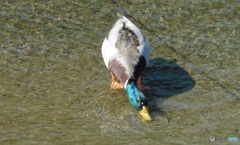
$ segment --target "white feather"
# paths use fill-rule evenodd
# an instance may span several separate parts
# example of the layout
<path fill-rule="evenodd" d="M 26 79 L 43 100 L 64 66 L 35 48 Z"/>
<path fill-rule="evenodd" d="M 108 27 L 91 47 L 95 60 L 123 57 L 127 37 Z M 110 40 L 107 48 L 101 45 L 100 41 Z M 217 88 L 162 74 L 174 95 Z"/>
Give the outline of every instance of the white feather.
<path fill-rule="evenodd" d="M 124 57 L 121 56 L 119 51 L 120 50 L 115 47 L 119 34 L 119 31 L 124 28 L 123 27 L 123 26 L 125 22 L 125 27 L 126 27 L 132 31 L 133 31 L 135 35 L 136 35 L 140 45 L 136 48 L 138 49 L 140 54 L 139 55 L 143 56 L 146 60 L 147 65 L 149 61 L 149 59 L 150 47 L 147 41 L 138 28 L 129 20 L 126 17 L 122 16 L 121 18 L 117 20 L 117 21 L 114 25 L 110 31 L 108 35 L 104 40 L 103 44 L 102 45 L 102 54 L 106 67 L 109 68 L 108 64 L 110 59 L 114 58 L 120 61 L 123 65 L 127 67 L 128 65 L 126 61 L 124 61 Z M 138 61 L 139 60 L 135 60 L 132 64 L 136 64 Z M 129 70 L 129 76 L 132 72 L 132 70 Z"/>

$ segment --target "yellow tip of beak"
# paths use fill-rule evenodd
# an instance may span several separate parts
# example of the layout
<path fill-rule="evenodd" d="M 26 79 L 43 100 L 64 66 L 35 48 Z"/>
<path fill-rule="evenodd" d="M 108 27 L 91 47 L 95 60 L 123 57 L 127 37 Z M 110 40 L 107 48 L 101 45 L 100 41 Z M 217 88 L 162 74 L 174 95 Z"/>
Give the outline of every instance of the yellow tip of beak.
<path fill-rule="evenodd" d="M 145 119 L 143 120 L 152 121 L 153 120 L 150 115 L 148 111 L 148 108 L 145 106 L 143 106 L 141 111 L 139 111 L 140 115 Z"/>

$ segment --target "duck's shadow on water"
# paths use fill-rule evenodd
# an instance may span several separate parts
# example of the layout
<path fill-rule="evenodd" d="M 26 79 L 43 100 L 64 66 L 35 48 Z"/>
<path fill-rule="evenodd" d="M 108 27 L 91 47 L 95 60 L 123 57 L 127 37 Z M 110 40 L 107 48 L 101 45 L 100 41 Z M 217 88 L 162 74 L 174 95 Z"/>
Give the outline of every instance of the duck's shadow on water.
<path fill-rule="evenodd" d="M 147 85 L 151 87 L 151 90 L 144 90 L 144 92 L 147 97 L 149 101 L 149 104 L 150 112 L 155 112 L 153 116 L 154 117 L 158 116 L 159 115 L 164 114 L 164 112 L 161 108 L 161 104 L 168 98 L 176 95 L 190 90 L 195 86 L 195 82 L 192 77 L 188 74 L 188 72 L 176 64 L 177 60 L 164 60 L 160 58 L 156 58 L 156 59 L 151 60 L 148 66 L 145 70 L 142 76 L 143 82 L 147 84 Z"/>

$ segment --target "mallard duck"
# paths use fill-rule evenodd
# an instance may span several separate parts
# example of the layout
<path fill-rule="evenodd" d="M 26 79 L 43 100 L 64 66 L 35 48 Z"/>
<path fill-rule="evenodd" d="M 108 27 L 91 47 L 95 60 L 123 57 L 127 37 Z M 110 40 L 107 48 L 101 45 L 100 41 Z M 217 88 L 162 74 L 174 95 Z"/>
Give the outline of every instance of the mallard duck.
<path fill-rule="evenodd" d="M 146 39 L 139 29 L 139 28 L 134 25 L 130 20 L 123 16 L 118 16 L 120 17 L 113 26 L 104 41 L 101 49 L 104 62 L 106 66 L 110 71 L 112 81 L 109 88 L 114 89 L 125 88 L 127 93 L 128 98 L 132 107 L 139 111 L 142 117 L 146 120 L 151 121 L 152 119 L 148 111 L 148 105 L 147 100 L 144 94 L 139 90 L 146 88 L 146 86 L 142 84 L 140 74 L 148 64 L 149 60 L 150 47 Z"/>

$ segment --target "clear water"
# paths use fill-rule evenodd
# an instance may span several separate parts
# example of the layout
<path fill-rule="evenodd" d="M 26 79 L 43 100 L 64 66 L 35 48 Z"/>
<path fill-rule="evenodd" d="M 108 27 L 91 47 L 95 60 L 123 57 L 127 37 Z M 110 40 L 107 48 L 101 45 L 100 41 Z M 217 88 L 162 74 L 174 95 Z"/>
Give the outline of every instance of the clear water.
<path fill-rule="evenodd" d="M 144 144 L 211 144 L 209 138 L 213 136 L 220 137 L 227 137 L 231 136 L 240 137 L 240 91 L 240 51 L 239 47 L 240 25 L 239 13 L 240 2 L 220 0 L 208 1 L 193 1 L 189 0 L 179 1 L 134 1 L 130 2 L 118 1 L 101 1 L 97 0 L 87 1 L 78 0 L 36 1 L 18 1 L 2 0 L 0 4 L 0 104 L 1 111 L 0 120 L 0 144 L 45 144 L 49 145 L 56 144 Z M 144 122 L 140 117 L 137 111 L 130 106 L 124 90 L 109 90 L 110 75 L 103 62 L 100 49 L 104 38 L 117 18 L 117 12 L 125 15 L 137 25 L 146 36 L 151 46 L 151 60 L 150 64 L 143 74 L 143 81 L 153 89 L 144 91 L 150 102 L 150 109 L 154 122 Z M 238 144 L 239 142 L 218 142 L 218 144 Z"/>

